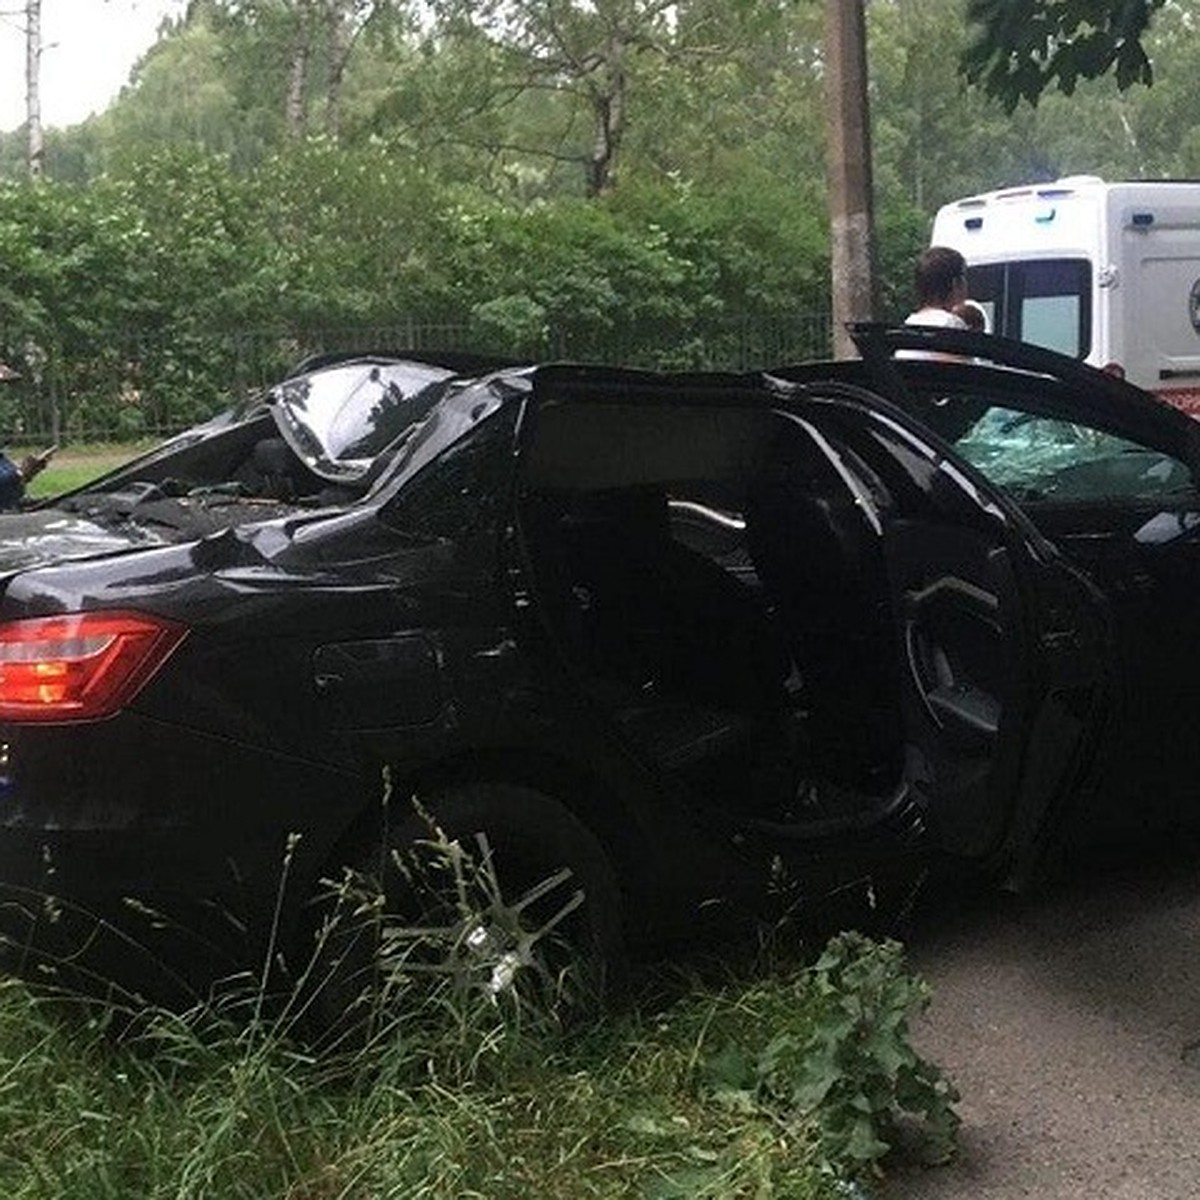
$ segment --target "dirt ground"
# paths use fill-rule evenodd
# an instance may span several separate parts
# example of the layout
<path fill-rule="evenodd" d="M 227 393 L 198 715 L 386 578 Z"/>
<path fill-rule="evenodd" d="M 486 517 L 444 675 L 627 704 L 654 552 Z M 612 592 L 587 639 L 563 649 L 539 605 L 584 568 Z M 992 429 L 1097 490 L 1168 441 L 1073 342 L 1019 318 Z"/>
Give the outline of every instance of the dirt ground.
<path fill-rule="evenodd" d="M 953 892 L 928 898 L 908 935 L 909 961 L 934 987 L 934 1002 L 915 1032 L 918 1047 L 947 1071 L 962 1093 L 960 1149 L 956 1160 L 942 1168 L 896 1167 L 874 1191 L 879 1200 L 1193 1200 L 1200 1196 L 1200 851 L 1177 847 L 1117 864 L 1096 859 L 1036 895 L 1021 899 L 990 893 L 967 898 Z"/>

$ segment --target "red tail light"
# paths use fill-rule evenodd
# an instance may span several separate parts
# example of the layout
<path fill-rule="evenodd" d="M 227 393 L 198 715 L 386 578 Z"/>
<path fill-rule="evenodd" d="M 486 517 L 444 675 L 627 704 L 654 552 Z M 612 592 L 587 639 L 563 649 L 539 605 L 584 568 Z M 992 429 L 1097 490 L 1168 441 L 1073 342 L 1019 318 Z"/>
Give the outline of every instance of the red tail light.
<path fill-rule="evenodd" d="M 121 611 L 73 614 L 0 623 L 0 721 L 67 721 L 94 720 L 112 715 L 131 699 L 165 661 L 187 631 L 182 626 L 157 617 Z"/>

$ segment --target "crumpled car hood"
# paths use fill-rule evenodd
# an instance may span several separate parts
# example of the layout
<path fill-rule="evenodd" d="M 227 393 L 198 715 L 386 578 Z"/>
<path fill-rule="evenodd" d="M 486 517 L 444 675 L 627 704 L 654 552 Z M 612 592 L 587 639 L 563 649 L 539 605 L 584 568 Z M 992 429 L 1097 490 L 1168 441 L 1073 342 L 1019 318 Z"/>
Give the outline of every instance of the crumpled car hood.
<path fill-rule="evenodd" d="M 165 544 L 165 539 L 134 523 L 123 524 L 120 528 L 106 527 L 84 518 L 52 508 L 0 515 L 0 573 L 7 574 L 26 568 L 94 557 L 140 547 L 151 547 Z"/>

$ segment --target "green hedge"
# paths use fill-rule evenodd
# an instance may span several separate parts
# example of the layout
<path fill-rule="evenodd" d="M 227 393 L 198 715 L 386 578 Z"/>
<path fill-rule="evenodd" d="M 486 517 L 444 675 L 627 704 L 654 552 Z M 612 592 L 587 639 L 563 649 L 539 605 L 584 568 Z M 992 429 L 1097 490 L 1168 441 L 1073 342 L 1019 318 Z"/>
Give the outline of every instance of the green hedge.
<path fill-rule="evenodd" d="M 380 150 L 339 150 L 316 142 L 277 159 L 250 177 L 237 176 L 222 160 L 172 151 L 89 185 L 8 183 L 0 186 L 0 356 L 22 376 L 0 388 L 0 425 L 12 434 L 84 438 L 130 437 L 187 425 L 286 369 L 306 353 L 332 348 L 457 348 L 524 357 L 594 360 L 676 368 L 744 368 L 829 352 L 826 220 L 813 199 L 781 187 L 706 195 L 684 186 L 629 186 L 603 202 L 568 198 L 531 206 L 505 205 L 459 186 L 439 184 Z"/>

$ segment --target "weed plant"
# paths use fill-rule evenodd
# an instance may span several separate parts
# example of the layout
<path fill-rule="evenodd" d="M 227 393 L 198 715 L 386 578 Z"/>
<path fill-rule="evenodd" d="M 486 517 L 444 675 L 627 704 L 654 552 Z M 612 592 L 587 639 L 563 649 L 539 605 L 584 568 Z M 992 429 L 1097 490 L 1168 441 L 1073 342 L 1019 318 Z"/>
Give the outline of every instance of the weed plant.
<path fill-rule="evenodd" d="M 811 1127 L 801 1122 L 783 1128 L 757 1111 L 739 1112 L 708 1100 L 695 1085 L 710 1031 L 765 1017 L 763 994 L 726 992 L 694 996 L 664 1014 L 626 1014 L 576 1037 L 496 1040 L 474 1078 L 464 1077 L 459 1047 L 398 1042 L 373 1048 L 350 1072 L 313 1059 L 265 1031 L 232 1027 L 202 1016 L 157 1014 L 134 1042 L 113 1043 L 97 1016 L 64 1011 L 15 982 L 0 987 L 0 1192 L 11 1200 L 160 1197 L 513 1197 L 722 1197 L 775 1195 L 817 1199 L 837 1195 Z"/>
<path fill-rule="evenodd" d="M 843 934 L 812 968 L 782 960 L 747 977 L 690 972 L 642 993 L 648 999 L 573 1029 L 504 1004 L 504 988 L 463 986 L 471 977 L 495 984 L 495 971 L 477 972 L 462 952 L 483 918 L 468 911 L 460 938 L 438 928 L 438 954 L 450 953 L 453 969 L 429 975 L 393 958 L 387 1015 L 363 1041 L 317 1052 L 296 1036 L 307 1004 L 307 980 L 282 1007 L 266 1002 L 262 986 L 176 1014 L 111 1000 L 102 1006 L 0 979 L 0 1195 L 9 1200 L 241 1200 L 327 1200 L 573 1197 L 831 1200 L 848 1195 L 845 1181 L 872 1171 L 885 1152 L 899 1117 L 923 1119 L 940 1154 L 947 1149 L 954 1125 L 951 1088 L 908 1044 L 908 1020 L 929 998 L 923 984 L 904 972 L 899 946 Z M 463 885 L 461 848 L 447 845 Z M 408 938 L 428 966 L 427 948 Z"/>
<path fill-rule="evenodd" d="M 443 1041 L 421 1013 L 422 1036 L 374 1044 L 351 1062 L 313 1058 L 268 1023 L 244 1025 L 209 1011 L 152 1014 L 134 1040 L 113 1041 L 102 1013 L 62 1004 L 12 981 L 0 985 L 0 1193 L 12 1200 L 187 1197 L 305 1198 L 598 1197 L 692 1198 L 775 1197 L 815 1200 L 844 1196 L 841 1182 L 878 1158 L 878 1138 L 862 1149 L 837 1143 L 845 1115 L 860 1116 L 858 1096 L 878 1084 L 878 1071 L 837 1075 L 841 1095 L 827 1112 L 796 1103 L 815 1069 L 795 1054 L 802 1044 L 838 1036 L 813 972 L 801 971 L 752 982 L 708 983 L 657 1011 L 633 1009 L 571 1035 L 498 1033 L 464 1055 L 458 1025 Z M 875 1030 L 893 1046 L 895 1029 Z"/>

